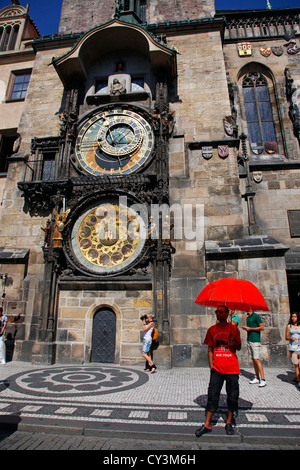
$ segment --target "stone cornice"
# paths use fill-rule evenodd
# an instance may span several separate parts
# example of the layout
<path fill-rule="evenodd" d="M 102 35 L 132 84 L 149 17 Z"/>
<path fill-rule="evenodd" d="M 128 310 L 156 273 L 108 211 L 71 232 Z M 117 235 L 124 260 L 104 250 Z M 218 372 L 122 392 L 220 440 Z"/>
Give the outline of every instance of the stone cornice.
<path fill-rule="evenodd" d="M 260 235 L 252 236 L 241 239 L 217 241 L 205 241 L 205 252 L 208 260 L 230 259 L 245 258 L 259 258 L 275 256 L 284 256 L 289 248 L 271 237 Z"/>

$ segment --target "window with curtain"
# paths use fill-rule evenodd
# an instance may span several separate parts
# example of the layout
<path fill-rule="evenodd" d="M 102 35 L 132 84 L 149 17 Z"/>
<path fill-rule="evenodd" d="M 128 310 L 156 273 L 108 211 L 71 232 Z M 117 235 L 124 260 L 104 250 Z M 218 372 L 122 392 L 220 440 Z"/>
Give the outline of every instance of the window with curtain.
<path fill-rule="evenodd" d="M 268 87 L 267 80 L 261 73 L 255 72 L 251 72 L 246 75 L 243 80 L 243 92 L 249 140 L 252 152 L 256 154 L 260 154 L 265 150 L 270 153 L 274 153 L 277 148 L 275 132 L 273 120 L 272 109 Z"/>
<path fill-rule="evenodd" d="M 49 153 L 45 153 L 42 164 L 42 170 L 41 179 L 44 181 L 54 179 L 55 173 L 55 154 L 56 153 L 53 152 Z"/>

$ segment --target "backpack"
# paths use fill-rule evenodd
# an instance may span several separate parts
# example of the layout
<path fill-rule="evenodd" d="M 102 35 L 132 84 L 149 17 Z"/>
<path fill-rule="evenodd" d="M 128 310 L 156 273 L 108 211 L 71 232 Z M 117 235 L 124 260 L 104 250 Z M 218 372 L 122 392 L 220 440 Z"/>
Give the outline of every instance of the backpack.
<path fill-rule="evenodd" d="M 157 328 L 154 328 L 152 332 L 152 340 L 157 340 L 158 338 L 158 333 L 159 335 L 158 330 Z"/>

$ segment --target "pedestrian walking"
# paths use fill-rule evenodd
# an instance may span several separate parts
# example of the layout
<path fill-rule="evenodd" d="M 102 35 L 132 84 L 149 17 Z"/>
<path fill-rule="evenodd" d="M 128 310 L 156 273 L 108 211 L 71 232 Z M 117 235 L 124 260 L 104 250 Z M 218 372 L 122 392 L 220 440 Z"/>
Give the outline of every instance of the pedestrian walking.
<path fill-rule="evenodd" d="M 264 326 L 260 316 L 252 310 L 249 312 L 247 312 L 247 326 L 244 326 L 241 328 L 247 332 L 247 346 L 249 355 L 252 360 L 253 365 L 255 373 L 255 378 L 248 383 L 252 384 L 258 384 L 259 387 L 264 387 L 266 384 L 263 367 L 260 359 L 261 341 L 261 333 L 264 329 Z"/>

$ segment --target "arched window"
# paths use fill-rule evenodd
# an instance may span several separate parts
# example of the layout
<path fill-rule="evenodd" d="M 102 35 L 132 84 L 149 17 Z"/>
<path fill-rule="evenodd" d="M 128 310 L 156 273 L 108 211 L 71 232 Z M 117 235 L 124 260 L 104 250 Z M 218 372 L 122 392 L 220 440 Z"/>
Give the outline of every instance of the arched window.
<path fill-rule="evenodd" d="M 262 73 L 256 71 L 245 74 L 242 82 L 244 102 L 247 123 L 249 140 L 251 149 L 254 154 L 260 154 L 265 151 L 269 153 L 274 153 L 277 149 L 276 135 L 273 118 L 272 108 L 267 79 Z"/>
<path fill-rule="evenodd" d="M 13 26 L 13 27 L 9 25 L 3 28 L 2 26 L 0 29 L 0 51 L 5 51 L 14 50 L 16 45 L 18 35 L 19 31 L 19 26 L 18 24 Z"/>
<path fill-rule="evenodd" d="M 11 26 L 7 26 L 4 31 L 4 32 L 1 43 L 1 48 L 0 46 L 1 51 L 5 51 L 8 50 L 9 38 L 10 38 L 11 30 Z"/>
<path fill-rule="evenodd" d="M 12 30 L 12 31 L 9 44 L 9 50 L 14 50 L 16 45 L 18 35 L 19 31 L 19 25 L 15 25 Z"/>

